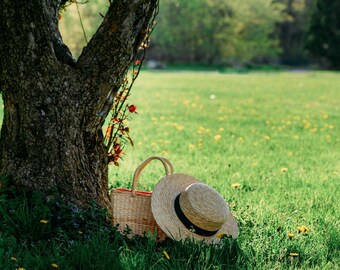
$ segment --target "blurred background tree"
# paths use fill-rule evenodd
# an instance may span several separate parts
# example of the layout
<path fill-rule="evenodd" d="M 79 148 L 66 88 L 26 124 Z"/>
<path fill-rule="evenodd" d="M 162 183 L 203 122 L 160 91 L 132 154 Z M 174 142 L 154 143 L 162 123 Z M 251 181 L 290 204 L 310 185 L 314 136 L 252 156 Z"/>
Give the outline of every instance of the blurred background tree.
<path fill-rule="evenodd" d="M 223 0 L 161 0 L 157 26 L 152 36 L 151 47 L 148 52 L 148 58 L 167 65 L 180 64 L 226 66 L 236 67 L 264 65 L 306 66 L 317 63 L 327 67 L 329 63 L 335 67 L 340 65 L 340 50 L 336 47 L 340 44 L 339 35 L 340 1 L 328 0 L 245 0 L 241 1 Z M 100 14 L 105 15 L 108 4 L 107 0 L 90 0 L 85 4 L 72 4 L 61 15 L 60 27 L 64 40 L 69 46 L 76 58 L 86 44 L 80 22 L 79 13 L 88 39 L 93 35 L 102 18 Z M 316 61 L 320 57 L 324 61 Z M 74 32 L 68 31 L 72 27 Z"/>
<path fill-rule="evenodd" d="M 72 52 L 74 57 L 78 58 L 82 50 L 86 45 L 87 43 L 86 39 L 89 40 L 94 34 L 96 30 L 99 26 L 103 19 L 102 15 L 104 16 L 109 6 L 108 0 L 79 0 L 75 4 L 72 0 L 72 2 L 67 2 L 64 9 L 61 10 L 59 16 L 60 19 L 59 24 L 59 28 L 63 38 L 64 43 L 66 43 Z M 81 24 L 83 24 L 85 32 L 86 38 L 85 37 Z"/>
<path fill-rule="evenodd" d="M 161 2 L 161 12 L 158 18 L 158 24 L 153 37 L 153 47 L 150 51 L 150 58 L 164 61 L 168 63 L 185 64 L 204 64 L 231 65 L 236 66 L 245 64 L 253 61 L 264 62 L 269 59 L 271 60 L 277 56 L 280 50 L 278 37 L 273 35 L 276 23 L 280 22 L 283 18 L 281 5 L 272 4 L 271 0 L 244 0 L 240 2 L 220 0 L 194 0 L 190 1 L 182 0 L 168 0 Z"/>
<path fill-rule="evenodd" d="M 340 48 L 339 50 L 340 42 L 340 0 L 316 0 L 316 4 L 312 15 L 310 21 L 309 28 L 307 32 L 306 47 L 314 56 L 323 58 L 323 59 L 330 63 L 331 67 L 336 68 L 340 68 Z"/>
<path fill-rule="evenodd" d="M 314 0 L 276 0 L 275 2 L 284 5 L 284 10 L 285 18 L 277 26 L 277 33 L 279 36 L 280 42 L 280 46 L 282 50 L 280 57 L 280 63 L 285 65 L 289 65 L 296 66 L 306 65 L 310 63 L 310 57 L 304 47 L 304 38 L 308 25 L 309 18 L 312 10 Z"/>

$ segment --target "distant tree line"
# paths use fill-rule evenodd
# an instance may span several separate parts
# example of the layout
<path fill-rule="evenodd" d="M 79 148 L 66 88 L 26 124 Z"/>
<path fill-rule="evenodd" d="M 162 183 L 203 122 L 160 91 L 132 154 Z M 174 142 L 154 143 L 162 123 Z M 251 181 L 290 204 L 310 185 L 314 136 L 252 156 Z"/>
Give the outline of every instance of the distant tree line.
<path fill-rule="evenodd" d="M 306 37 L 306 47 L 314 56 L 318 57 L 327 62 L 331 65 L 331 67 L 339 69 L 340 67 L 340 0 L 317 0 L 314 10 L 310 19 L 309 26 Z"/>
<path fill-rule="evenodd" d="M 253 61 L 257 61 L 261 62 L 272 61 L 281 50 L 279 44 L 278 36 L 272 36 L 275 30 L 276 23 L 283 21 L 282 10 L 282 6 L 278 4 L 272 4 L 271 0 L 247 0 L 237 1 L 215 0 L 168 0 L 166 1 L 161 1 L 161 11 L 158 17 L 158 23 L 153 36 L 153 46 L 150 57 L 172 63 L 210 64 L 239 65 Z"/>
<path fill-rule="evenodd" d="M 231 66 L 236 67 L 248 65 L 260 65 L 267 64 L 301 66 L 316 64 L 326 67 L 340 67 L 340 51 L 338 47 L 340 43 L 340 1 L 332 0 L 244 0 L 240 1 L 224 0 L 161 0 L 157 25 L 152 36 L 151 48 L 148 53 L 148 58 L 159 61 L 165 64 L 193 64 Z M 106 3 L 104 0 L 90 0 L 89 4 L 81 6 L 86 31 L 91 35 L 95 25 L 100 23 L 101 16 L 89 17 L 91 10 L 95 13 L 104 12 Z M 77 33 L 64 38 L 75 41 L 70 47 L 74 49 L 76 56 L 85 44 L 83 35 L 79 28 Z M 65 14 L 64 27 L 70 24 L 77 24 L 77 12 L 72 14 Z"/>

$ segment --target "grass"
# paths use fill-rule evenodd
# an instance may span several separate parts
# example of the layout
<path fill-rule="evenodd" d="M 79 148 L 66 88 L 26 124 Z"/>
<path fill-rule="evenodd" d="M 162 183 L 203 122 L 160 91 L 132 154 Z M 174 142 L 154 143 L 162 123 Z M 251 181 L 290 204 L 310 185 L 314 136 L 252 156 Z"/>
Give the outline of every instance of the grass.
<path fill-rule="evenodd" d="M 173 163 L 176 172 L 188 173 L 202 180 L 216 189 L 224 196 L 231 206 L 240 223 L 241 233 L 238 242 L 243 252 L 250 258 L 249 267 L 262 269 L 285 268 L 288 261 L 297 267 L 332 269 L 339 264 L 339 210 L 340 138 L 339 134 L 340 114 L 340 73 L 321 72 L 293 73 L 253 73 L 242 75 L 224 75 L 216 73 L 144 73 L 137 83 L 130 102 L 138 106 L 139 115 L 134 118 L 130 125 L 132 137 L 136 145 L 134 149 L 126 149 L 127 154 L 119 169 L 113 167 L 110 175 L 114 186 L 129 187 L 134 170 L 142 160 L 151 155 L 164 155 Z M 155 184 L 164 174 L 160 165 L 155 163 L 142 174 L 139 187 L 144 190 L 151 190 Z M 297 234 L 297 226 L 305 225 L 312 231 L 307 235 Z M 290 258 L 289 253 L 300 253 L 298 258 Z M 291 241 L 286 234 L 290 232 L 296 235 Z M 237 189 L 231 187 L 232 183 L 241 183 Z"/>
<path fill-rule="evenodd" d="M 340 135 L 340 73 L 326 72 L 291 72 L 232 74 L 181 72 L 143 72 L 135 85 L 129 104 L 137 104 L 139 114 L 134 116 L 130 124 L 131 135 L 135 144 L 134 148 L 127 146 L 119 168 L 110 166 L 111 186 L 130 187 L 132 176 L 137 166 L 150 155 L 164 155 L 171 161 L 176 171 L 192 175 L 218 190 L 228 202 L 240 225 L 240 236 L 236 242 L 225 241 L 220 249 L 190 242 L 180 243 L 171 241 L 156 244 L 151 238 L 126 239 L 96 220 L 97 211 L 88 218 L 94 226 L 88 238 L 79 235 L 79 228 L 74 228 L 70 220 L 78 219 L 78 215 L 69 217 L 67 208 L 62 208 L 66 221 L 60 224 L 58 234 L 53 227 L 41 240 L 40 210 L 49 213 L 48 209 L 38 209 L 24 200 L 15 205 L 16 197 L 4 198 L 0 206 L 7 211 L 0 211 L 0 217 L 9 225 L 10 221 L 3 213 L 14 209 L 18 218 L 14 223 L 23 225 L 15 231 L 3 226 L 0 232 L 0 269 L 13 269 L 20 266 L 29 269 L 52 269 L 51 263 L 57 263 L 60 269 L 284 269 L 339 269 L 339 235 Z M 142 172 L 138 188 L 142 190 L 151 190 L 164 173 L 161 165 L 155 161 Z M 297 233 L 300 226 L 306 226 L 309 231 Z M 164 249 L 172 258 L 168 261 L 163 255 Z M 231 186 L 236 183 L 240 183 L 236 189 Z M 291 239 L 288 233 L 295 234 Z M 294 258 L 291 253 L 298 253 Z"/>

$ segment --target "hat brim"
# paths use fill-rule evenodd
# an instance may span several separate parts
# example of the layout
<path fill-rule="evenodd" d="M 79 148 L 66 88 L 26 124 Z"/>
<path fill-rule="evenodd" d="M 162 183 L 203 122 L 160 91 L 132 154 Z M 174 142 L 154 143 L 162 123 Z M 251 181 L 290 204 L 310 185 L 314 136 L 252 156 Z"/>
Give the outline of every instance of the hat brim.
<path fill-rule="evenodd" d="M 174 204 L 175 198 L 189 186 L 194 183 L 203 183 L 190 175 L 179 173 L 164 177 L 156 184 L 151 197 L 151 207 L 153 215 L 159 227 L 171 238 L 177 240 L 188 238 L 195 238 L 200 240 L 204 240 L 208 242 L 218 243 L 224 235 L 237 239 L 238 233 L 238 226 L 235 218 L 229 210 L 226 221 L 214 236 L 207 237 L 199 235 L 186 228 L 176 214 Z"/>

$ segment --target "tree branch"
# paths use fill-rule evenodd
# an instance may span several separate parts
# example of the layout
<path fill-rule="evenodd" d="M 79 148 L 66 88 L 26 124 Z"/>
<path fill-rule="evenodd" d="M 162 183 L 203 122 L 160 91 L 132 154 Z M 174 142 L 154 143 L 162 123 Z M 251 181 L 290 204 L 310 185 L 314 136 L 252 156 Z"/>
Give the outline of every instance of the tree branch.
<path fill-rule="evenodd" d="M 58 63 L 58 61 L 70 65 L 75 63 L 67 47 L 62 42 L 61 36 L 58 29 L 58 19 L 57 19 L 59 4 L 59 0 L 22 1 L 24 0 L 15 1 L 7 0 L 0 0 L 0 84 L 6 75 L 8 82 L 18 74 L 21 74 L 22 80 L 26 79 L 29 76 L 34 76 L 37 72 L 41 72 L 54 69 Z M 14 88 L 9 85 L 2 90 Z M 5 57 L 11 54 L 11 58 Z M 14 80 L 13 85 L 17 84 Z"/>
<path fill-rule="evenodd" d="M 41 1 L 16 1 L 2 0 L 0 4 L 0 72 L 5 73 L 0 75 L 0 81 L 5 74 L 8 78 L 16 76 L 19 72 L 23 74 L 23 78 L 28 76 L 23 72 L 34 73 L 46 63 L 52 63 L 53 50 L 50 36 L 51 14 L 56 5 L 56 1 L 49 0 Z M 27 71 L 25 68 L 26 66 L 31 66 Z M 5 57 L 11 54 L 11 58 Z M 32 67 L 36 67 L 33 72 Z"/>
<path fill-rule="evenodd" d="M 95 110 L 97 117 L 101 118 L 106 117 L 107 113 L 104 115 L 99 115 L 102 109 L 107 106 L 107 102 L 111 100 L 112 105 L 112 96 L 117 92 L 130 65 L 134 59 L 141 44 L 147 35 L 150 22 L 158 8 L 158 0 L 114 0 L 111 4 L 107 13 L 101 25 L 89 43 L 84 49 L 76 64 L 76 68 L 81 71 L 81 79 L 84 83 L 84 98 L 92 111 Z"/>

